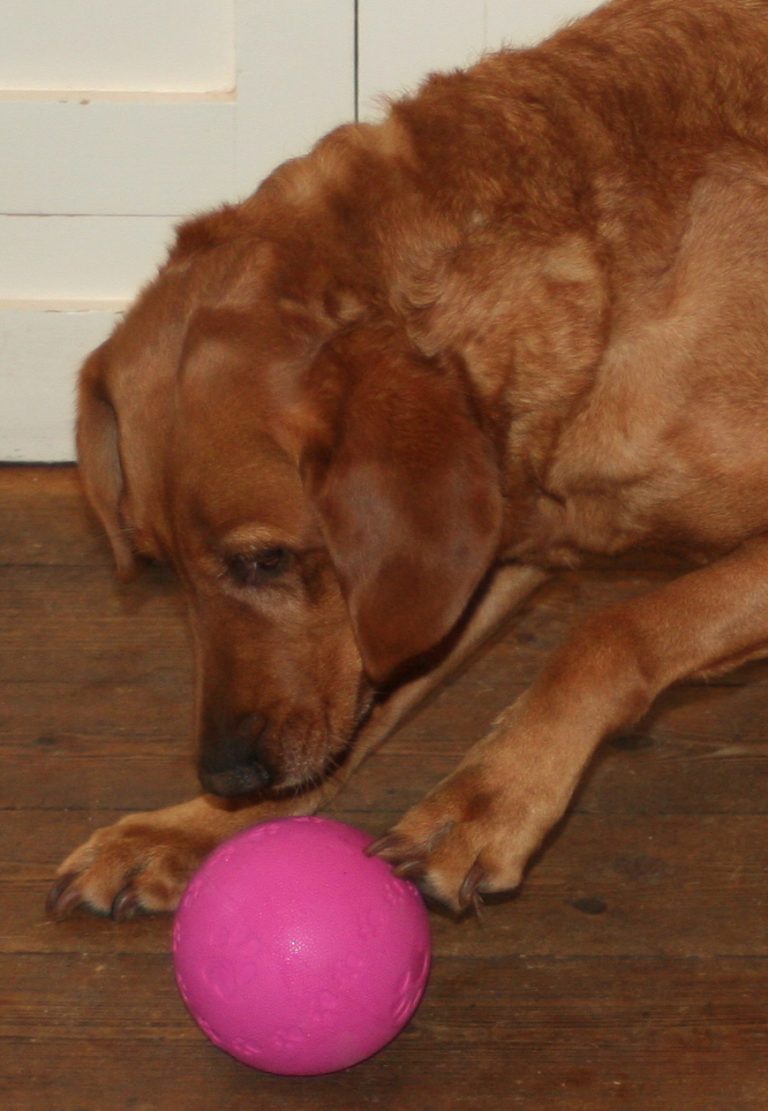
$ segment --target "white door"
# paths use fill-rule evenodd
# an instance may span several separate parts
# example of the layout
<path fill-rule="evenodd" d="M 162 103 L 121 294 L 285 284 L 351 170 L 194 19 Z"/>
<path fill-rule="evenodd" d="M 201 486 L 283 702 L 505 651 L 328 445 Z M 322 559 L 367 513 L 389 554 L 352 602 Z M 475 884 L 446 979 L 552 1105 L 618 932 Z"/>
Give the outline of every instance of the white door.
<path fill-rule="evenodd" d="M 0 5 L 0 148 L 4 154 L 0 185 L 0 459 L 49 461 L 73 458 L 74 373 L 83 355 L 106 335 L 118 314 L 162 258 L 173 225 L 190 213 L 248 194 L 268 171 L 285 158 L 305 151 L 323 132 L 354 114 L 354 0 L 129 0 L 28 0 Z"/>
<path fill-rule="evenodd" d="M 379 114 L 376 99 L 381 93 L 396 94 L 411 90 L 431 71 L 467 66 L 476 60 L 481 53 L 506 46 L 531 46 L 567 21 L 598 6 L 598 0 L 359 0 L 359 101 L 361 118 L 374 119 Z"/>

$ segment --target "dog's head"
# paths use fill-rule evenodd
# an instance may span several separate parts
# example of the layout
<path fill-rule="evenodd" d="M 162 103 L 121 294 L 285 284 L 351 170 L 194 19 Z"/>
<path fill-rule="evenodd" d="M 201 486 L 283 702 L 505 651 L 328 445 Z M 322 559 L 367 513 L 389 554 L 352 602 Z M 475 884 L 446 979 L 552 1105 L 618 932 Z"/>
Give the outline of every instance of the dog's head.
<path fill-rule="evenodd" d="M 201 781 L 206 789 L 223 796 L 265 788 L 298 788 L 318 779 L 344 752 L 374 692 L 449 637 L 494 558 L 499 539 L 501 504 L 496 469 L 457 365 L 420 355 L 393 324 L 372 323 L 349 292 L 330 288 L 297 297 L 275 282 L 274 251 L 261 243 L 229 245 L 175 256 L 105 344 L 90 356 L 81 371 L 78 448 L 85 489 L 109 536 L 120 575 L 129 577 L 141 555 L 171 562 L 187 591 L 197 658 Z"/>

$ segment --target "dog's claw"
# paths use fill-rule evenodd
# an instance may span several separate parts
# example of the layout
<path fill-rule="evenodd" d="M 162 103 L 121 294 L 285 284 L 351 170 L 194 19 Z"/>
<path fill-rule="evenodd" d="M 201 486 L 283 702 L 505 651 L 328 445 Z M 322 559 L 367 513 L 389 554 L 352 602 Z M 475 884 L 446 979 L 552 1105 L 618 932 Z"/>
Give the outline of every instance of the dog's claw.
<path fill-rule="evenodd" d="M 389 832 L 375 841 L 365 849 L 366 856 L 377 856 L 391 862 L 396 861 L 401 855 L 407 844 L 407 840 L 396 833 Z"/>
<path fill-rule="evenodd" d="M 81 892 L 73 885 L 78 874 L 74 872 L 67 872 L 60 876 L 51 889 L 46 901 L 46 910 L 48 915 L 56 920 L 61 920 L 67 917 L 81 902 Z"/>
<path fill-rule="evenodd" d="M 370 856 L 377 856 L 390 864 L 395 875 L 400 878 L 411 880 L 417 883 L 423 881 L 426 872 L 424 861 L 408 840 L 395 832 L 390 832 L 379 839 L 366 849 L 366 854 Z"/>
<path fill-rule="evenodd" d="M 426 873 L 425 862 L 413 845 L 404 837 L 396 832 L 389 832 L 370 845 L 366 850 L 367 856 L 377 856 L 390 864 L 393 872 L 399 878 L 406 879 L 418 884 L 424 881 Z"/>
<path fill-rule="evenodd" d="M 423 861 L 418 859 L 409 859 L 393 865 L 394 874 L 400 878 L 411 880 L 417 883 L 423 880 L 425 876 L 425 866 Z"/>
<path fill-rule="evenodd" d="M 477 859 L 465 877 L 460 888 L 458 899 L 459 907 L 462 912 L 471 907 L 476 916 L 480 918 L 483 902 L 478 888 L 485 878 L 485 871 Z"/>
<path fill-rule="evenodd" d="M 117 894 L 112 904 L 110 911 L 110 916 L 113 921 L 118 922 L 122 922 L 130 919 L 136 917 L 140 909 L 139 900 L 137 893 L 129 884 Z"/>

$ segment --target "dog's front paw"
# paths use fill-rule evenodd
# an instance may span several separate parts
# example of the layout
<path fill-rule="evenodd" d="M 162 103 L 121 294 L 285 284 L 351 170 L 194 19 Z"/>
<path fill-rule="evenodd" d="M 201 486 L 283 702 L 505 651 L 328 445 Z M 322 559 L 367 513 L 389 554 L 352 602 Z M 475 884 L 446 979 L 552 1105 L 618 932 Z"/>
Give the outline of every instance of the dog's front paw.
<path fill-rule="evenodd" d="M 58 879 L 50 893 L 47 904 L 49 913 L 56 918 L 64 918 L 80 905 L 98 913 L 108 914 L 117 921 L 132 917 L 139 912 L 171 911 L 175 908 L 188 881 L 204 857 L 215 845 L 218 839 L 181 823 L 169 822 L 165 817 L 168 810 L 127 816 L 111 826 L 98 830 L 66 859 L 58 870 Z"/>
<path fill-rule="evenodd" d="M 551 808 L 541 798 L 537 803 L 491 782 L 489 777 L 476 768 L 465 768 L 448 778 L 415 807 L 387 834 L 372 845 L 369 851 L 392 863 L 397 874 L 413 879 L 425 893 L 443 903 L 456 913 L 480 906 L 482 893 L 510 891 L 519 885 L 527 862 L 551 824 Z"/>

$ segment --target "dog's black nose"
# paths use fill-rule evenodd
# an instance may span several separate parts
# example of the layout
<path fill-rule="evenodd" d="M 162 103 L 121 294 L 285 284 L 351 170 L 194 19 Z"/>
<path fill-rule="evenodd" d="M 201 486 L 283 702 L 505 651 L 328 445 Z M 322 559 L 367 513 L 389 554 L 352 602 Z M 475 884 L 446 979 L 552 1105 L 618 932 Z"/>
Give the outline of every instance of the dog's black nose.
<path fill-rule="evenodd" d="M 252 714 L 240 721 L 234 728 L 226 730 L 208 730 L 204 738 L 198 768 L 198 776 L 204 790 L 221 797 L 233 797 L 252 793 L 266 789 L 274 782 L 275 774 L 260 748 L 259 741 L 266 727 L 266 720 L 260 714 Z"/>
<path fill-rule="evenodd" d="M 225 770 L 211 772 L 201 767 L 199 771 L 199 778 L 204 791 L 225 798 L 253 793 L 265 789 L 272 781 L 272 776 L 263 764 L 254 760 L 247 764 L 240 764 Z"/>

